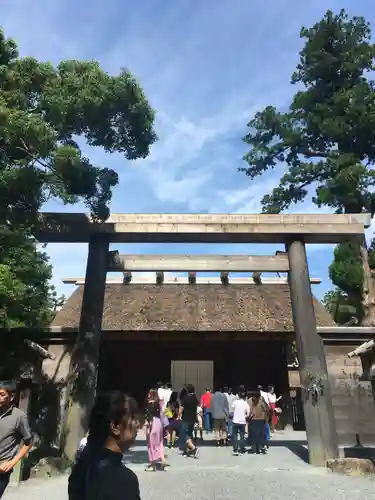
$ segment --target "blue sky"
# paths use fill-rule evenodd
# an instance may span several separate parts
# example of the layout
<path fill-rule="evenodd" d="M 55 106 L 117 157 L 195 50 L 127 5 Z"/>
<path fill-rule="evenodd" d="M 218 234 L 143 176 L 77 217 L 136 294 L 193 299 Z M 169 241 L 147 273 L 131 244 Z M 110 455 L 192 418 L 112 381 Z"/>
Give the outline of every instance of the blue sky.
<path fill-rule="evenodd" d="M 125 66 L 136 76 L 157 114 L 156 127 L 159 138 L 147 159 L 131 163 L 119 155 L 108 155 L 99 149 L 87 148 L 86 152 L 96 164 L 115 168 L 120 176 L 120 183 L 115 190 L 111 207 L 112 212 L 218 212 L 255 213 L 260 211 L 260 200 L 277 182 L 277 171 L 252 181 L 237 172 L 246 149 L 241 139 L 246 132 L 246 125 L 256 111 L 270 104 L 285 109 L 296 89 L 290 83 L 290 77 L 297 63 L 302 41 L 299 36 L 301 25 L 309 26 L 320 19 L 328 8 L 337 11 L 344 7 L 352 14 L 365 16 L 375 28 L 375 12 L 373 0 L 316 0 L 309 2 L 293 0 L 234 0 L 108 0 L 104 2 L 97 0 L 2 0 L 0 21 L 7 35 L 16 38 L 21 55 L 29 55 L 56 63 L 62 59 L 98 59 L 105 70 L 113 74 Z M 70 294 L 72 287 L 60 284 L 63 277 L 84 277 L 87 246 L 75 244 L 50 244 L 47 249 L 53 263 L 54 273 L 53 281 L 60 293 Z M 128 245 L 115 247 L 125 253 L 225 253 L 272 254 L 276 248 L 270 246 L 232 245 Z M 326 272 L 332 257 L 332 246 L 313 247 L 308 249 L 311 276 L 323 278 L 323 284 L 315 286 L 314 291 L 320 297 L 331 286 Z M 83 206 L 64 207 L 58 201 L 50 201 L 44 208 L 51 211 L 84 211 Z M 312 212 L 317 210 L 308 201 L 292 210 L 298 212 Z"/>

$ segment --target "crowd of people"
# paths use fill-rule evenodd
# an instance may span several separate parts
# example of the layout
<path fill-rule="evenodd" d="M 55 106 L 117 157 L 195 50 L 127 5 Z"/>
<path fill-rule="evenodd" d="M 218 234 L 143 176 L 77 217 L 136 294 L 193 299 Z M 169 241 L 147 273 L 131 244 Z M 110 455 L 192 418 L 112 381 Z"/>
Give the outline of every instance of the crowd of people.
<path fill-rule="evenodd" d="M 273 386 L 266 391 L 260 387 L 255 391 L 247 391 L 242 386 L 235 392 L 227 388 L 213 392 L 207 389 L 198 401 L 193 384 L 188 384 L 179 392 L 173 391 L 170 384 L 158 384 L 157 388 L 150 390 L 144 408 L 140 409 L 133 398 L 117 391 L 98 394 L 90 418 L 88 433 L 78 450 L 74 467 L 69 478 L 69 500 L 93 500 L 103 498 L 114 500 L 123 497 L 123 491 L 127 492 L 127 500 L 140 500 L 139 486 L 137 476 L 123 464 L 123 455 L 133 444 L 141 423 L 143 409 L 149 462 L 146 471 L 164 470 L 168 465 L 164 447 L 172 448 L 177 445 L 185 457 L 199 458 L 199 448 L 197 444 L 212 430 L 217 447 L 233 444 L 233 455 L 239 455 L 248 451 L 259 454 L 266 453 L 271 433 L 275 428 L 281 410 Z M 31 447 L 31 434 L 26 415 L 14 405 L 15 384 L 0 381 L 0 499 L 4 493 L 15 465 L 28 453 Z"/>
<path fill-rule="evenodd" d="M 157 388 L 150 390 L 147 398 L 145 424 L 147 440 L 149 463 L 148 470 L 164 469 L 168 464 L 165 459 L 164 444 L 169 448 L 174 448 L 178 438 L 178 446 L 184 456 L 199 458 L 199 449 L 195 443 L 203 440 L 203 433 L 213 432 L 217 447 L 227 446 L 231 443 L 233 447 L 233 454 L 237 456 L 249 452 L 258 454 L 267 452 L 271 435 L 275 430 L 281 411 L 279 404 L 281 397 L 277 398 L 272 385 L 265 392 L 260 385 L 256 391 L 246 391 L 245 387 L 240 387 L 237 393 L 228 388 L 219 389 L 212 393 L 210 389 L 206 389 L 199 402 L 193 385 L 189 384 L 183 387 L 180 393 L 173 391 L 171 385 L 159 383 Z"/>

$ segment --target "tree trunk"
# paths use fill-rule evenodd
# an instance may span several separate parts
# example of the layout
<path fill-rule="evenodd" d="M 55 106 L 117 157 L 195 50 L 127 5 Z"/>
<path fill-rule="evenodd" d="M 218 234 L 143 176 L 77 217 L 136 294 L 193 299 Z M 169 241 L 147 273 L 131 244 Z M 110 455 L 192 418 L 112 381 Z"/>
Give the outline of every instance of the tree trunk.
<path fill-rule="evenodd" d="M 368 261 L 368 255 L 367 244 L 364 236 L 360 247 L 363 270 L 362 303 L 363 313 L 364 315 L 361 324 L 363 326 L 375 326 L 375 284 L 370 267 Z"/>

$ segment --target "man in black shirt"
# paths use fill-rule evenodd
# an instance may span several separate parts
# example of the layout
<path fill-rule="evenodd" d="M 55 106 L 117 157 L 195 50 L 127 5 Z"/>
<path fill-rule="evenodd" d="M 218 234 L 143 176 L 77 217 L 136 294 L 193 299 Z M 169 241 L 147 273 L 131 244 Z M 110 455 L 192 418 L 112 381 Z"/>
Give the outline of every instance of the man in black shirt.
<path fill-rule="evenodd" d="M 181 427 L 180 448 L 184 455 L 185 456 L 191 456 L 198 459 L 199 453 L 199 449 L 193 444 L 193 436 L 194 426 L 197 420 L 197 410 L 199 403 L 195 393 L 195 388 L 191 383 L 186 386 L 187 393 L 181 401 L 180 414 L 182 420 Z"/>

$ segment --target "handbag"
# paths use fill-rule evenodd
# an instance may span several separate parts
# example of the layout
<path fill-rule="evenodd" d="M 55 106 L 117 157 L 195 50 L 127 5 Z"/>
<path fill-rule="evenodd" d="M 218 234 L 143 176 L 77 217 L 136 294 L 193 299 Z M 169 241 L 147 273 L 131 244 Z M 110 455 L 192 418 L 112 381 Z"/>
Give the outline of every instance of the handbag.
<path fill-rule="evenodd" d="M 169 421 L 167 417 L 163 414 L 161 415 L 160 416 L 161 423 L 163 427 L 164 428 L 165 428 L 169 426 Z"/>
<path fill-rule="evenodd" d="M 164 415 L 169 419 L 171 419 L 173 416 L 173 411 L 171 407 L 169 406 L 167 406 L 164 411 Z"/>

